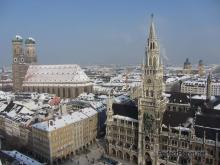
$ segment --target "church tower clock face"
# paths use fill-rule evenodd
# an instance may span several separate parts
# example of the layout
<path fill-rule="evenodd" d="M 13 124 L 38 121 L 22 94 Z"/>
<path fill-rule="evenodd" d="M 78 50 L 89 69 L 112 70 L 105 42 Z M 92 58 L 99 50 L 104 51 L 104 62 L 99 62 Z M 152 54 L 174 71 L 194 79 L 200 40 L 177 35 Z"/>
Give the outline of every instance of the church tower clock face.
<path fill-rule="evenodd" d="M 24 63 L 24 59 L 23 56 L 20 60 L 21 63 Z"/>

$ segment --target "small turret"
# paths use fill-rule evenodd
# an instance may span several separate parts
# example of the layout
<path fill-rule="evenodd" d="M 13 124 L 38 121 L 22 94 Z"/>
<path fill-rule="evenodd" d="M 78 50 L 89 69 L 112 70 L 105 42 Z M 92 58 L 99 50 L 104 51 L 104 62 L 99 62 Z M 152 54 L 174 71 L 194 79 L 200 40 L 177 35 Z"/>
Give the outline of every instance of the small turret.
<path fill-rule="evenodd" d="M 191 64 L 188 58 L 187 57 L 185 63 L 184 61 L 183 72 L 185 74 L 191 74 L 192 65 Z"/>
<path fill-rule="evenodd" d="M 113 99 L 111 95 L 111 92 L 109 92 L 109 95 L 107 105 L 107 121 L 110 122 L 112 121 L 113 111 L 112 107 L 113 101 Z"/>
<path fill-rule="evenodd" d="M 211 76 L 212 78 L 211 74 L 210 72 L 207 78 L 207 82 L 206 91 L 206 97 L 207 101 L 210 101 L 211 99 L 211 83 L 212 79 Z"/>
<path fill-rule="evenodd" d="M 200 77 L 203 77 L 205 74 L 204 65 L 202 60 L 199 60 L 198 67 L 198 73 Z"/>

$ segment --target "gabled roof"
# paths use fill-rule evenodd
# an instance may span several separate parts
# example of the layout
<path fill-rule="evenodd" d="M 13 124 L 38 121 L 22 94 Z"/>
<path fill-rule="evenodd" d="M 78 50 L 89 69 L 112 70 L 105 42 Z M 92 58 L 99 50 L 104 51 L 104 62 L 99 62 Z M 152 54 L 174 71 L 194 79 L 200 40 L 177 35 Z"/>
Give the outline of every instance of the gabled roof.
<path fill-rule="evenodd" d="M 80 67 L 79 65 L 72 64 L 70 65 L 30 65 L 28 69 L 27 73 L 24 80 L 24 86 L 25 84 L 34 83 L 59 83 L 57 84 L 64 83 L 68 83 L 72 84 L 77 83 L 87 83 L 91 81 Z"/>

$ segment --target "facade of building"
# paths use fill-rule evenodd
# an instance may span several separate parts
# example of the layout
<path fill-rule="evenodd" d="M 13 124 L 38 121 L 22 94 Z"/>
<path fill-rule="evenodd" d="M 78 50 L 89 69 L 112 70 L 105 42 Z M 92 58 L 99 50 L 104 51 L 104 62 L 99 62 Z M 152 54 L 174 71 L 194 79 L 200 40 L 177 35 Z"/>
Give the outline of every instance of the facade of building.
<path fill-rule="evenodd" d="M 181 83 L 181 93 L 197 94 L 205 95 L 206 93 L 206 80 L 187 80 Z"/>
<path fill-rule="evenodd" d="M 207 93 L 208 88 L 210 88 L 209 93 L 210 91 L 210 95 L 215 96 L 220 96 L 220 84 L 218 80 L 211 79 L 213 78 L 209 74 L 207 79 L 195 79 L 187 80 L 181 83 L 181 93 L 196 94 L 202 95 L 206 95 Z"/>
<path fill-rule="evenodd" d="M 43 162 L 46 162 L 50 164 L 55 164 L 60 161 L 78 153 L 89 146 L 90 144 L 94 143 L 97 135 L 97 121 L 98 123 L 97 111 L 91 108 L 85 108 L 80 110 L 64 116 L 56 117 L 53 119 L 33 125 L 32 129 L 33 143 L 33 151 L 36 157 Z"/>
<path fill-rule="evenodd" d="M 107 116 L 107 121 L 106 136 L 108 143 L 108 148 L 107 148 L 109 155 L 128 161 L 132 162 L 135 164 L 139 163 L 138 162 L 138 121 L 137 106 L 126 103 L 120 104 L 113 103 L 113 99 L 111 97 L 108 99 Z"/>
<path fill-rule="evenodd" d="M 76 97 L 83 92 L 90 93 L 93 91 L 93 85 L 90 81 L 90 80 L 84 72 L 80 67 L 81 66 L 72 64 L 70 65 L 30 65 L 25 76 L 22 87 L 24 92 L 25 91 L 34 92 L 55 94 L 60 97 L 63 98 L 74 98 Z"/>
<path fill-rule="evenodd" d="M 47 102 L 50 100 L 49 96 L 46 96 L 46 94 L 26 93 L 19 93 L 13 94 L 5 94 L 0 97 L 0 133 L 4 140 L 4 146 L 20 150 L 32 151 L 32 134 L 31 125 L 36 122 L 40 122 L 51 118 L 56 109 L 51 107 Z"/>
<path fill-rule="evenodd" d="M 160 137 L 160 153 L 159 158 L 163 164 L 181 164 L 179 165 L 187 164 L 198 165 L 203 164 L 212 165 L 216 165 L 220 164 L 219 157 L 220 152 L 219 151 L 220 146 L 218 134 L 220 130 L 219 126 L 219 118 L 220 120 L 219 112 L 211 108 L 207 107 L 207 100 L 203 100 L 196 98 L 190 98 L 189 95 L 181 93 L 174 93 L 169 97 L 169 101 L 167 104 L 167 109 L 164 114 L 163 119 L 162 131 Z M 212 103 L 215 104 L 220 101 L 216 101 L 216 103 Z"/>

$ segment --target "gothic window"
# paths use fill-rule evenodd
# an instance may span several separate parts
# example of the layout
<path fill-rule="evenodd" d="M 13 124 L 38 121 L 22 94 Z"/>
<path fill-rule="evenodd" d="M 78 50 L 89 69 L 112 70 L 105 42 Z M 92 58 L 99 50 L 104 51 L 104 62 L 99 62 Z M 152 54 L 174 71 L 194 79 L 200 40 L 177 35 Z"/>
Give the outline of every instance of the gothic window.
<path fill-rule="evenodd" d="M 152 66 L 152 57 L 150 57 L 149 60 L 149 65 Z"/>
<path fill-rule="evenodd" d="M 84 92 L 87 93 L 88 93 L 87 87 L 84 87 Z"/>
<path fill-rule="evenodd" d="M 152 41 L 150 44 L 150 50 L 152 50 L 153 46 Z"/>
<path fill-rule="evenodd" d="M 61 88 L 58 87 L 58 96 L 60 96 L 60 92 Z"/>
<path fill-rule="evenodd" d="M 149 85 L 151 83 L 151 79 L 148 79 L 147 82 Z"/>
<path fill-rule="evenodd" d="M 78 87 L 76 87 L 75 92 L 75 96 L 78 96 L 79 95 L 79 91 Z"/>
<path fill-rule="evenodd" d="M 52 87 L 52 94 L 55 94 L 55 89 L 56 88 Z"/>
<path fill-rule="evenodd" d="M 71 95 L 71 88 L 68 88 L 68 96 L 70 99 Z"/>
<path fill-rule="evenodd" d="M 155 49 L 155 43 L 153 41 L 153 49 Z"/>
<path fill-rule="evenodd" d="M 146 90 L 146 96 L 149 96 L 149 92 L 150 91 Z"/>
<path fill-rule="evenodd" d="M 145 138 L 145 142 L 150 142 L 150 139 L 147 135 Z"/>
<path fill-rule="evenodd" d="M 147 131 L 151 131 L 152 129 L 153 124 L 154 120 L 152 115 L 147 113 L 144 113 L 143 120 L 144 124 L 143 122 L 144 126 L 144 130 Z"/>
<path fill-rule="evenodd" d="M 150 93 L 151 93 L 150 96 L 153 97 L 154 95 L 153 89 Z"/>
<path fill-rule="evenodd" d="M 63 88 L 63 97 L 66 97 L 65 88 Z"/>
<path fill-rule="evenodd" d="M 153 59 L 153 66 L 155 66 L 156 68 L 157 64 L 157 58 L 155 56 Z"/>

